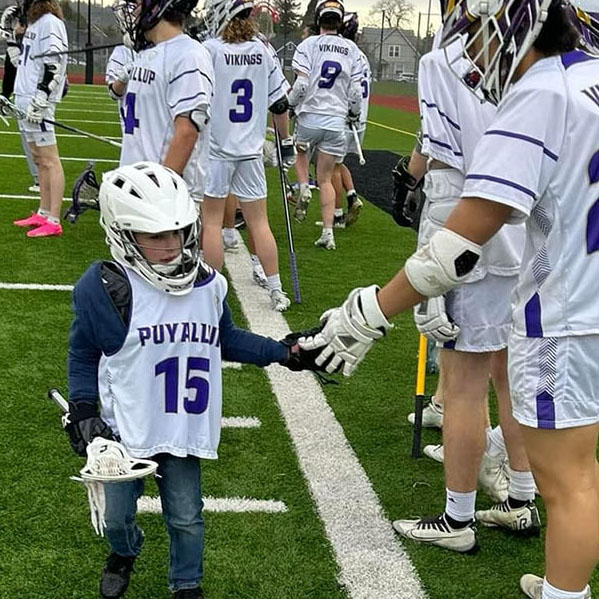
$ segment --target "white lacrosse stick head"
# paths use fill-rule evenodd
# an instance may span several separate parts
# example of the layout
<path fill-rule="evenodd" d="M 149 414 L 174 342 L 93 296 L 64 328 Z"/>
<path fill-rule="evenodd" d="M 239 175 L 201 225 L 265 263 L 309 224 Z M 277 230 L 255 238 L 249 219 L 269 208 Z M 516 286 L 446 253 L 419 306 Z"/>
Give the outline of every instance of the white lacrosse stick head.
<path fill-rule="evenodd" d="M 85 481 L 108 482 L 122 482 L 144 477 L 153 473 L 157 470 L 158 464 L 152 460 L 131 458 L 121 443 L 100 437 L 96 437 L 87 447 L 88 460 L 85 466 L 80 472 L 81 476 Z"/>

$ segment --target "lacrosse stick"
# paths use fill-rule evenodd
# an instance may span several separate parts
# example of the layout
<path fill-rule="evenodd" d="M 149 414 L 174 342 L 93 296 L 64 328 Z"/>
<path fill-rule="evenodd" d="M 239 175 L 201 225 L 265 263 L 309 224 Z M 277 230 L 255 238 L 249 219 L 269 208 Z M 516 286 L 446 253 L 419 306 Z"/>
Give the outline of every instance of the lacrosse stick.
<path fill-rule="evenodd" d="M 366 161 L 364 157 L 358 132 L 355 123 L 351 123 L 350 126 L 355 144 L 356 145 L 359 161 L 360 166 L 365 165 Z"/>
<path fill-rule="evenodd" d="M 286 184 L 286 177 L 285 168 L 283 164 L 282 155 L 281 139 L 278 131 L 275 127 L 275 141 L 277 153 L 277 158 L 280 180 L 286 227 L 291 275 L 294 292 L 294 303 L 301 303 L 301 296 L 300 292 L 296 258 L 293 239 L 289 209 L 287 198 L 288 192 Z"/>
<path fill-rule="evenodd" d="M 47 119 L 42 119 L 42 122 L 44 122 L 59 128 L 108 144 L 115 147 L 121 148 L 123 144 L 109 139 L 59 122 Z M 11 116 L 18 120 L 26 119 L 26 115 L 25 111 L 21 110 L 10 101 L 3 96 L 0 96 L 0 107 L 3 111 L 5 115 Z"/>
<path fill-rule="evenodd" d="M 63 219 L 68 220 L 73 224 L 78 220 L 79 216 L 89 209 L 96 210 L 100 210 L 98 198 L 99 198 L 99 186 L 94 170 L 95 162 L 91 160 L 74 184 L 72 194 L 72 205 L 64 212 Z"/>
<path fill-rule="evenodd" d="M 130 457 L 121 443 L 101 437 L 95 437 L 87 447 L 88 458 L 85 466 L 80 471 L 80 477 L 72 476 L 71 480 L 83 483 L 87 490 L 92 526 L 98 535 L 103 536 L 106 525 L 104 517 L 105 511 L 105 504 L 104 483 L 115 483 L 128 481 L 154 474 L 158 468 L 158 464 L 151 460 Z M 63 428 L 68 422 L 68 403 L 57 388 L 50 388 L 48 392 L 48 398 L 54 401 L 63 412 L 62 421 Z"/>
<path fill-rule="evenodd" d="M 68 55 L 77 53 L 92 52 L 96 50 L 107 49 L 115 48 L 123 43 L 121 42 L 117 43 L 107 44 L 102 45 L 85 47 L 86 48 L 75 49 L 71 49 L 60 51 L 56 51 L 47 53 L 43 53 L 31 56 L 30 58 L 33 59 L 49 57 L 64 55 Z"/>
<path fill-rule="evenodd" d="M 412 450 L 411 457 L 416 458 L 421 457 L 422 416 L 423 416 L 424 403 L 427 398 L 424 394 L 425 392 L 425 380 L 427 352 L 427 339 L 421 334 L 419 338 L 418 360 L 416 385 L 415 404 L 415 417 L 413 429 Z"/>

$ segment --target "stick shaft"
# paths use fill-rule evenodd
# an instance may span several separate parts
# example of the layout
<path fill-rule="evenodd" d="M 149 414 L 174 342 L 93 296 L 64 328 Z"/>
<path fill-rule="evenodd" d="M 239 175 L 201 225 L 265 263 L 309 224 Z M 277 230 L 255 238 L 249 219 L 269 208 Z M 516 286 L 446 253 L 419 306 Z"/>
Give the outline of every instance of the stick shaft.
<path fill-rule="evenodd" d="M 32 60 L 33 59 L 56 56 L 68 54 L 82 53 L 90 51 L 113 48 L 123 44 L 118 43 L 114 44 L 107 44 L 96 46 L 91 46 L 86 48 L 76 49 L 72 49 L 61 51 L 57 51 L 48 53 L 44 53 L 31 56 Z"/>
<path fill-rule="evenodd" d="M 361 166 L 365 164 L 365 159 L 363 153 L 359 136 L 355 123 L 351 123 L 350 127 L 351 127 L 352 132 L 355 144 L 358 152 L 359 162 Z"/>
<path fill-rule="evenodd" d="M 50 388 L 47 393 L 48 398 L 55 402 L 65 414 L 69 411 L 68 403 L 58 389 L 54 388 Z"/>

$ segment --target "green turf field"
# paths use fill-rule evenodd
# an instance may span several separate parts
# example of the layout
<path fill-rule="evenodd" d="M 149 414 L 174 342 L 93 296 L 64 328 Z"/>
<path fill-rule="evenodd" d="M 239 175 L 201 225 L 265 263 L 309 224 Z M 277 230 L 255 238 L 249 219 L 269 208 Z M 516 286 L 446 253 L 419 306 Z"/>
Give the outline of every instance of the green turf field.
<path fill-rule="evenodd" d="M 107 546 L 91 529 L 84 489 L 68 479 L 82 466 L 60 429 L 58 410 L 43 397 L 50 385 L 66 389 L 67 336 L 70 319 L 70 294 L 64 291 L 0 290 L 0 353 L 4 356 L 3 397 L 0 407 L 0 598 L 86 599 L 94 597 Z M 257 429 L 223 429 L 219 461 L 204 462 L 203 495 L 220 498 L 241 496 L 283 502 L 288 510 L 281 513 L 206 513 L 205 591 L 208 599 L 339 599 L 349 596 L 337 578 L 340 570 L 265 374 L 249 365 L 239 370 L 224 370 L 224 416 L 253 416 L 261 421 Z M 374 348 L 353 378 L 322 389 L 352 448 L 367 475 L 389 520 L 438 513 L 444 506 L 444 486 L 441 466 L 426 459 L 415 461 L 410 458 L 411 428 L 405 419 L 411 410 L 416 366 L 417 335 L 410 314 L 397 318 L 393 332 Z M 367 203 L 356 227 L 336 232 L 337 252 L 323 252 L 312 245 L 320 230 L 313 223 L 320 217 L 314 201 L 305 223 L 293 225 L 303 302 L 284 314 L 292 330 L 315 325 L 322 311 L 341 302 L 352 287 L 388 280 L 414 248 L 415 234 L 397 228 L 389 216 Z M 8 129 L 1 124 L 0 234 L 3 240 L 0 283 L 72 284 L 92 261 L 108 256 L 96 213 L 86 213 L 75 226 L 66 223 L 62 238 L 29 239 L 11 223 L 37 207 L 36 199 L 22 199 L 31 183 L 14 123 Z M 431 599 L 518 599 L 518 579 L 526 572 L 543 573 L 542 541 L 538 539 L 518 539 L 494 530 L 479 529 L 480 552 L 472 557 L 406 543 L 405 547 Z M 167 599 L 170 595 L 166 588 L 167 540 L 160 515 L 144 514 L 139 517 L 147 538 L 127 598 Z M 56 112 L 57 119 L 98 134 L 119 136 L 116 109 L 100 87 L 75 86 Z M 373 106 L 368 120 L 406 133 L 370 124 L 365 142 L 367 148 L 409 152 L 418 116 Z M 85 138 L 60 136 L 59 141 L 69 196 L 72 183 L 89 159 L 96 159 L 98 172 L 117 165 L 118 150 Z M 284 224 L 276 170 L 269 171 L 271 225 L 279 244 L 284 287 L 291 291 Z M 238 323 L 244 322 L 238 299 L 231 290 L 229 300 Z M 423 443 L 441 442 L 439 433 L 425 430 Z M 478 507 L 488 507 L 491 501 L 480 495 Z M 386 177 L 390 174 L 373 172 L 372 177 Z M 156 494 L 151 482 L 147 494 Z"/>

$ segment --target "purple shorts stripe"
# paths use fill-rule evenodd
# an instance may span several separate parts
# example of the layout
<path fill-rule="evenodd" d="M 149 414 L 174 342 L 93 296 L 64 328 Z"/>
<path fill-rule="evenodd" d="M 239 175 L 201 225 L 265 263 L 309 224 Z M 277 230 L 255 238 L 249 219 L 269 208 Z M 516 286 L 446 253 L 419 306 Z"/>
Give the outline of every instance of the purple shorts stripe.
<path fill-rule="evenodd" d="M 555 405 L 553 396 L 546 391 L 543 391 L 536 396 L 536 407 L 538 424 L 538 428 L 545 429 L 555 429 Z"/>
<path fill-rule="evenodd" d="M 541 320 L 541 307 L 539 294 L 535 293 L 525 306 L 525 320 L 527 335 L 527 337 L 538 338 L 543 336 Z"/>

